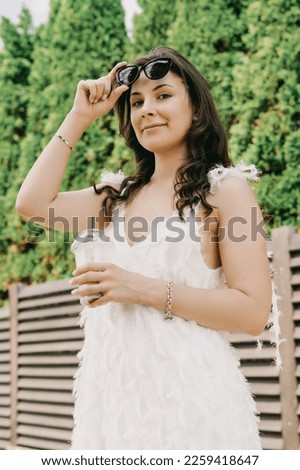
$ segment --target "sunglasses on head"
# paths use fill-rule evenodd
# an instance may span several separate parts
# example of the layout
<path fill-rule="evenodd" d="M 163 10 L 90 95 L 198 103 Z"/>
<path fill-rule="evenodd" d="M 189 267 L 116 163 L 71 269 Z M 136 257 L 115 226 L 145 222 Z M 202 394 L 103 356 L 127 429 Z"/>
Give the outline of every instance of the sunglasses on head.
<path fill-rule="evenodd" d="M 148 79 L 153 80 L 157 80 L 164 77 L 168 72 L 172 64 L 172 60 L 169 58 L 157 58 L 149 61 L 143 65 L 127 65 L 117 70 L 116 75 L 116 80 L 120 85 L 124 85 L 131 86 L 139 77 L 142 70 Z"/>

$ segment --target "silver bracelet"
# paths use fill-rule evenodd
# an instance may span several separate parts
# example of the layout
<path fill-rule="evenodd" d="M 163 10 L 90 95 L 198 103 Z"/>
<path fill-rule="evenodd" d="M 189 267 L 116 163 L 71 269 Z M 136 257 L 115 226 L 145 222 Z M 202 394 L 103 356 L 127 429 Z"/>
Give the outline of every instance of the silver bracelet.
<path fill-rule="evenodd" d="M 171 281 L 170 280 L 167 284 L 167 306 L 164 319 L 166 320 L 171 319 L 169 320 L 173 319 L 172 310 L 172 290 L 173 282 Z"/>
<path fill-rule="evenodd" d="M 66 140 L 57 132 L 56 131 L 55 136 L 62 140 L 67 147 L 72 151 L 73 149 L 73 147 L 69 144 L 67 140 Z"/>

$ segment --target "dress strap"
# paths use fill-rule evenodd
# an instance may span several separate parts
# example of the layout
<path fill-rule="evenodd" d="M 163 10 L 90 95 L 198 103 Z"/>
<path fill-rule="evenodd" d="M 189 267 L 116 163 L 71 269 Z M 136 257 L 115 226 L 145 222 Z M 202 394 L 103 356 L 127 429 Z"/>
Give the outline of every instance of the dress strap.
<path fill-rule="evenodd" d="M 257 169 L 254 164 L 247 165 L 243 162 L 239 162 L 236 166 L 225 167 L 222 165 L 218 165 L 216 166 L 208 172 L 208 180 L 210 184 L 210 190 L 211 194 L 215 194 L 215 193 L 220 187 L 220 183 L 225 177 L 229 175 L 238 177 L 244 179 L 242 180 L 247 180 L 258 181 L 261 171 Z"/>
<path fill-rule="evenodd" d="M 101 171 L 100 178 L 100 182 L 103 183 L 107 184 L 122 183 L 122 182 L 126 176 L 124 174 L 121 170 L 119 170 L 116 172 L 109 171 L 105 169 Z"/>

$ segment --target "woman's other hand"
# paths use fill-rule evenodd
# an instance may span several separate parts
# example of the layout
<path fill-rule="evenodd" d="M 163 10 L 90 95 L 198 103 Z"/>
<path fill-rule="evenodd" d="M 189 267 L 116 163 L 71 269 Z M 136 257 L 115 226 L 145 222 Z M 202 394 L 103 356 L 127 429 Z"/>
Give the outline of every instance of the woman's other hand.
<path fill-rule="evenodd" d="M 81 297 L 96 295 L 102 296 L 88 306 L 95 307 L 111 302 L 134 303 L 140 303 L 140 290 L 144 276 L 137 273 L 128 271 L 114 264 L 108 263 L 90 263 L 76 269 L 73 273 L 75 277 L 69 283 L 76 288 L 72 290 L 72 294 Z"/>
<path fill-rule="evenodd" d="M 116 102 L 123 93 L 128 90 L 128 86 L 124 85 L 113 88 L 113 84 L 116 78 L 116 73 L 118 69 L 126 64 L 126 62 L 119 62 L 106 76 L 93 80 L 89 79 L 79 81 L 77 88 L 76 94 L 71 112 L 75 114 L 82 119 L 86 121 L 88 125 L 113 108 Z"/>

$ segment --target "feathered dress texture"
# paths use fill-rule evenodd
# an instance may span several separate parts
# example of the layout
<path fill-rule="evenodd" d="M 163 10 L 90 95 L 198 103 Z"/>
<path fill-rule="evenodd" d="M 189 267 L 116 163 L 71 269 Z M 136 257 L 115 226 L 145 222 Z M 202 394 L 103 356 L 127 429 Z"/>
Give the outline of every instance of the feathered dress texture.
<path fill-rule="evenodd" d="M 111 302 L 93 309 L 85 307 L 81 314 L 81 325 L 84 329 L 85 339 L 82 350 L 79 354 L 80 366 L 75 377 L 74 388 L 75 402 L 74 417 L 75 423 L 72 439 L 72 449 L 96 450 L 151 449 L 260 449 L 261 445 L 258 431 L 256 408 L 247 383 L 239 368 L 239 361 L 234 350 L 230 345 L 226 333 L 202 327 L 193 321 L 187 321 L 175 316 L 173 320 L 165 321 L 163 313 L 152 307 Z M 224 276 L 221 268 L 211 269 L 206 266 L 202 257 L 198 242 L 189 237 L 189 225 L 178 218 L 171 224 L 182 229 L 181 242 L 166 241 L 167 226 L 162 224 L 158 231 L 157 241 L 150 238 L 131 246 L 119 237 L 114 237 L 113 224 L 106 230 L 110 241 L 97 240 L 100 260 L 108 261 L 130 271 L 137 272 L 143 275 L 193 287 L 209 289 L 224 288 Z M 212 187 L 217 190 L 220 179 L 220 167 L 209 174 Z M 112 183 L 124 176 L 120 173 L 113 176 L 106 172 L 105 177 Z M 245 177 L 245 169 L 235 169 L 233 175 Z M 250 176 L 253 180 L 257 176 L 251 169 Z"/>

